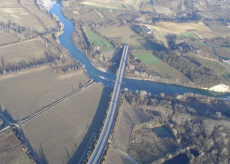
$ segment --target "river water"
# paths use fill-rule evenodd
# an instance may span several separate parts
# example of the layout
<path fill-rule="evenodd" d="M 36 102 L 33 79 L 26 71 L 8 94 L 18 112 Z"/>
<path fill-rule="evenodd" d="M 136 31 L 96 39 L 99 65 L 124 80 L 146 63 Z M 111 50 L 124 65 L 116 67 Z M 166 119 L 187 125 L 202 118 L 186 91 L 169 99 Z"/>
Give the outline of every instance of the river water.
<path fill-rule="evenodd" d="M 62 15 L 61 10 L 61 5 L 57 2 L 50 10 L 49 12 L 54 14 L 58 16 L 60 20 L 64 25 L 63 33 L 59 38 L 59 40 L 62 46 L 66 48 L 75 59 L 80 61 L 83 65 L 84 64 L 88 74 L 95 82 L 99 82 L 103 84 L 103 85 L 113 89 L 114 85 L 114 80 L 115 82 L 116 76 L 113 74 L 108 72 L 104 72 L 100 71 L 94 67 L 84 53 L 80 51 L 80 50 L 76 48 L 72 40 L 72 33 L 74 32 L 74 28 L 75 28 L 72 22 Z M 190 92 L 197 93 L 205 95 L 210 95 L 214 96 L 223 97 L 230 96 L 230 94 L 226 94 L 214 92 L 212 92 L 205 90 L 190 88 L 171 84 L 167 84 L 149 81 L 141 80 L 136 80 L 124 78 L 123 81 L 122 88 L 127 88 L 132 91 L 139 90 L 146 90 L 147 92 L 151 92 L 151 94 L 158 94 L 162 93 L 171 94 L 176 94 L 174 93 L 182 94 L 186 92 Z M 100 78 L 99 76 L 104 77 L 106 78 L 104 79 Z"/>

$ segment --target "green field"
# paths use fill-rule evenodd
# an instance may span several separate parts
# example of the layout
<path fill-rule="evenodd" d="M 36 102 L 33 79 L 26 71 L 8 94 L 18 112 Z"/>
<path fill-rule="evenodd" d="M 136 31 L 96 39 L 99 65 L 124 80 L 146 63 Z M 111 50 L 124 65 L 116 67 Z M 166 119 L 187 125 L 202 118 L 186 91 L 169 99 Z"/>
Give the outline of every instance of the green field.
<path fill-rule="evenodd" d="M 92 43 L 92 44 L 97 45 L 103 47 L 108 47 L 112 48 L 113 46 L 108 42 L 100 37 L 94 33 L 90 31 L 86 31 L 86 33 Z"/>
<path fill-rule="evenodd" d="M 110 51 L 114 51 L 116 49 L 112 48 L 102 48 L 101 47 L 100 52 Z"/>
<path fill-rule="evenodd" d="M 230 72 L 225 71 L 223 75 L 227 78 L 230 78 Z"/>
<path fill-rule="evenodd" d="M 200 39 L 196 37 L 193 33 L 189 32 L 184 32 L 186 33 L 182 33 L 182 34 L 178 36 L 182 37 L 194 39 L 198 40 Z"/>
<path fill-rule="evenodd" d="M 154 64 L 160 62 L 160 60 L 153 55 L 151 54 L 134 54 L 137 58 L 147 65 L 150 66 L 148 65 Z"/>
<path fill-rule="evenodd" d="M 224 74 L 226 70 L 226 68 L 220 63 L 216 61 L 211 60 L 198 57 L 194 56 L 189 56 L 198 62 L 202 65 L 213 70 L 213 71 L 217 72 L 221 74 Z"/>
<path fill-rule="evenodd" d="M 157 64 L 153 64 L 149 66 L 148 65 L 148 70 L 153 71 L 159 74 L 161 77 L 166 78 L 174 78 L 184 82 L 189 82 L 190 80 L 184 75 L 182 73 L 171 67 L 167 64 L 161 61 L 162 62 L 155 63 Z"/>

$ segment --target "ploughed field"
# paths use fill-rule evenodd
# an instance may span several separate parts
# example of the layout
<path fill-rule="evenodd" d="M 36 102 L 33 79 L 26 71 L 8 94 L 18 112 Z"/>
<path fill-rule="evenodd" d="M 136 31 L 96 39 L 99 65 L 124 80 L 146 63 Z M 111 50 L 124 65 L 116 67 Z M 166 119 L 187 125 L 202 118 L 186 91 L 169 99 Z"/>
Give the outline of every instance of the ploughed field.
<path fill-rule="evenodd" d="M 25 152 L 23 152 L 21 144 L 19 142 L 12 131 L 9 129 L 7 129 L 0 132 L 0 163 L 5 164 L 32 164 L 31 160 L 29 158 Z"/>
<path fill-rule="evenodd" d="M 36 7 L 35 2 L 34 0 L 25 0 L 27 1 L 22 1 L 22 3 L 28 7 L 30 9 L 34 11 L 35 14 L 36 12 L 36 14 L 44 23 L 46 27 L 51 28 L 55 28 L 56 26 L 56 24 L 54 20 L 48 17 Z"/>
<path fill-rule="evenodd" d="M 33 149 L 44 163 L 55 164 L 59 164 L 66 163 L 70 161 L 76 163 L 82 156 L 87 145 L 90 141 L 92 134 L 98 130 L 98 125 L 102 122 L 102 117 L 105 111 L 106 105 L 109 95 L 110 90 L 96 83 L 94 83 L 83 89 L 81 91 L 39 115 L 33 118 L 22 125 L 22 129 L 26 138 L 29 142 Z M 75 152 L 79 147 L 83 147 L 84 149 L 79 151 Z M 83 140 L 86 145 L 81 146 Z M 86 135 L 86 134 L 93 133 L 90 135 Z M 87 137 L 87 143 L 85 140 Z"/>
<path fill-rule="evenodd" d="M 0 102 L 2 110 L 7 113 L 7 115 L 15 120 L 20 120 L 31 115 L 45 107 L 60 99 L 66 95 L 70 93 L 79 88 L 79 84 L 82 85 L 86 84 L 89 80 L 88 76 L 84 73 L 80 71 L 74 73 L 70 76 L 65 76 L 61 77 L 54 74 L 51 68 L 47 67 L 43 67 L 39 69 L 25 71 L 20 73 L 9 76 L 4 76 L 0 78 Z"/>
<path fill-rule="evenodd" d="M 8 44 L 13 42 L 17 42 L 19 40 L 17 38 L 6 32 L 0 30 L 0 46 L 3 45 Z"/>
<path fill-rule="evenodd" d="M 23 41 L 6 45 L 0 47 L 0 58 L 1 56 L 4 60 L 4 62 L 5 66 L 9 64 L 10 63 L 18 63 L 22 61 L 29 62 L 33 62 L 34 60 L 38 60 L 42 58 L 45 58 L 45 53 L 51 54 L 50 53 L 50 51 L 37 39 L 33 39 L 28 41 Z M 1 40 L 1 35 L 0 34 L 0 38 Z M 2 66 L 2 62 L 0 65 Z M 0 42 L 1 43 L 3 41 L 0 41 Z"/>
<path fill-rule="evenodd" d="M 33 29 L 33 28 L 38 31 L 41 32 L 44 30 L 41 22 L 32 14 L 19 4 L 17 0 L 10 0 L 4 1 L 6 0 L 0 0 L 0 21 L 5 22 L 3 23 L 8 23 L 9 19 L 12 23 L 16 23 L 16 24 L 24 27 Z"/>

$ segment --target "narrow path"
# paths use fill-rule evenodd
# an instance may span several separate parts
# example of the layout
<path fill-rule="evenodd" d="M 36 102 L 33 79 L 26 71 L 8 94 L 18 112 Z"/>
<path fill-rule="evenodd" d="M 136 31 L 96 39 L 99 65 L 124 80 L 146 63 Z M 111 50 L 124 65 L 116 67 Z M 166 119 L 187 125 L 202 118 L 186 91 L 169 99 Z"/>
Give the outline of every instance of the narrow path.
<path fill-rule="evenodd" d="M 120 152 L 125 155 L 131 160 L 132 160 L 134 164 L 138 164 L 137 160 L 136 162 L 135 160 L 136 159 L 134 159 L 128 154 L 117 147 L 115 145 L 111 144 L 112 146 Z"/>

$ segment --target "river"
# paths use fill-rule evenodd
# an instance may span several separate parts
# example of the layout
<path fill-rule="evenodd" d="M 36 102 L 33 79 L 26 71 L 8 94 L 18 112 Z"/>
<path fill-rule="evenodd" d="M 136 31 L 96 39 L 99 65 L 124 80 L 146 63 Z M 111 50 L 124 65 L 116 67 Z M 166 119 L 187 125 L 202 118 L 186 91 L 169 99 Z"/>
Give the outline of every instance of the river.
<path fill-rule="evenodd" d="M 74 58 L 84 64 L 88 74 L 90 78 L 94 79 L 95 82 L 99 82 L 103 84 L 103 85 L 113 89 L 114 85 L 114 80 L 115 82 L 116 77 L 114 74 L 107 72 L 103 72 L 95 68 L 91 63 L 85 54 L 78 49 L 77 49 L 72 40 L 72 32 L 73 34 L 75 28 L 72 22 L 62 15 L 61 10 L 61 5 L 57 2 L 48 12 L 53 13 L 58 16 L 59 20 L 64 24 L 63 35 L 59 36 L 59 40 L 62 46 L 66 48 Z M 124 78 L 123 81 L 122 88 L 127 88 L 132 91 L 139 90 L 146 90 L 146 91 L 151 93 L 152 94 L 158 94 L 162 93 L 169 94 L 176 94 L 174 93 L 182 94 L 186 92 L 198 93 L 203 95 L 223 97 L 230 96 L 230 94 L 222 93 L 212 92 L 205 90 L 197 89 L 186 87 L 170 84 L 166 84 L 162 83 L 143 80 L 137 80 Z M 102 77 L 106 77 L 104 79 L 100 78 Z M 107 80 L 110 79 L 112 80 Z"/>

